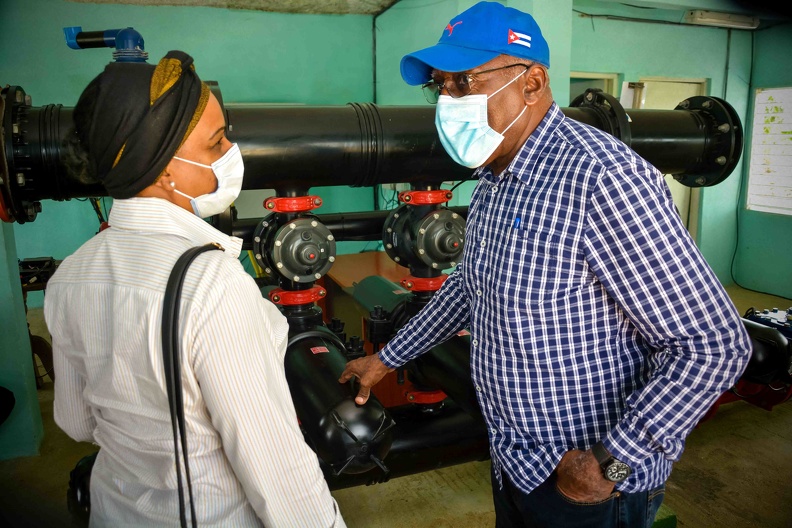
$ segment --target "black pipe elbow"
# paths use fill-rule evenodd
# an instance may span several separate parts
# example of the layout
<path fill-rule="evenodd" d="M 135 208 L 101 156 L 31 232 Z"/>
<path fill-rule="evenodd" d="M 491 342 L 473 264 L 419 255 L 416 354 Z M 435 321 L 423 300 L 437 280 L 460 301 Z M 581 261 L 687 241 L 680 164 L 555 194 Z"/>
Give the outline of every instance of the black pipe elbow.
<path fill-rule="evenodd" d="M 318 325 L 313 330 L 297 333 L 289 340 L 285 360 L 285 371 L 291 394 L 307 442 L 317 454 L 323 467 L 328 467 L 334 475 L 364 473 L 376 467 L 385 470 L 383 462 L 391 447 L 393 440 L 392 436 L 393 420 L 373 395 L 365 405 L 360 406 L 354 403 L 355 391 L 351 384 L 340 384 L 338 380 L 345 367 L 347 360 L 343 352 L 344 344 L 329 330 Z"/>

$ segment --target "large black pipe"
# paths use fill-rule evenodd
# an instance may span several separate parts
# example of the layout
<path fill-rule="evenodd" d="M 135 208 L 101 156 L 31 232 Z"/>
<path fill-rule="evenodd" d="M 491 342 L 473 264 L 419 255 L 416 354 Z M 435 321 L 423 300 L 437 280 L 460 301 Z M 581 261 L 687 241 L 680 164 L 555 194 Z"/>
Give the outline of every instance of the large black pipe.
<path fill-rule="evenodd" d="M 246 167 L 244 189 L 274 188 L 284 193 L 303 192 L 318 186 L 367 186 L 385 183 L 436 183 L 469 179 L 472 171 L 453 162 L 441 146 L 434 125 L 435 108 L 431 106 L 392 107 L 352 103 L 344 106 L 324 107 L 229 104 L 225 106 L 229 138 L 240 144 Z M 742 145 L 741 126 L 735 112 L 726 102 L 716 98 L 691 98 L 687 107 L 669 111 L 629 110 L 629 117 L 616 101 L 595 93 L 590 97 L 574 101 L 579 106 L 561 109 L 570 117 L 609 132 L 621 138 L 664 173 L 677 175 L 688 186 L 714 185 L 730 173 L 740 156 Z M 22 223 L 34 220 L 40 200 L 98 196 L 106 194 L 101 187 L 76 181 L 68 175 L 62 164 L 61 145 L 69 130 L 72 109 L 56 105 L 33 107 L 21 86 L 11 86 L 2 90 L 5 102 L 2 118 L 5 134 L 4 148 L 5 160 L 1 160 L 0 207 L 6 214 L 1 216 Z"/>

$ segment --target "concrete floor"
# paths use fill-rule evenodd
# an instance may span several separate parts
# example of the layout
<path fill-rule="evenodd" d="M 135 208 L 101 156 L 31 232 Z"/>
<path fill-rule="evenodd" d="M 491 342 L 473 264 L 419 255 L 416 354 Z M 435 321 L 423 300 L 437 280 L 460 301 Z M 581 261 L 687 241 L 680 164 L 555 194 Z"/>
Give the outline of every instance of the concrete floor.
<path fill-rule="evenodd" d="M 744 402 L 736 402 L 722 406 L 714 417 L 700 425 L 689 437 L 686 450 L 668 482 L 665 504 L 677 517 L 677 526 L 684 528 L 792 528 L 792 402 L 784 403 L 769 412 Z M 495 525 L 489 480 L 489 462 L 475 462 L 401 478 L 384 484 L 333 491 L 349 528 L 479 528 Z M 47 380 L 38 392 L 44 425 L 44 437 L 39 456 L 0 461 L 0 527 L 39 527 L 82 526 L 70 519 L 65 498 L 69 473 L 79 459 L 97 450 L 92 444 L 73 442 L 52 421 L 52 383 Z M 792 301 L 732 287 L 728 290 L 741 314 L 750 306 L 760 309 L 792 306 Z M 39 310 L 31 309 L 28 315 L 33 333 L 50 339 Z"/>

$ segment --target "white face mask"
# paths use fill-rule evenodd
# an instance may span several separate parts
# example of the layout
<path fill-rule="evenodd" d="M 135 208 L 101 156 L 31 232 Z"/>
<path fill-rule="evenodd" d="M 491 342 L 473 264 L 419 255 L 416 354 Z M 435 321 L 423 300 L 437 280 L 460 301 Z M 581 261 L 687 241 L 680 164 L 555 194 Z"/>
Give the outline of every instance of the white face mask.
<path fill-rule="evenodd" d="M 528 70 L 525 70 L 491 95 L 481 94 L 474 94 L 456 98 L 446 95 L 440 95 L 438 101 L 435 121 L 441 142 L 445 149 L 455 162 L 470 168 L 477 168 L 484 164 L 487 160 L 504 140 L 504 135 L 524 113 L 528 107 L 526 105 L 522 111 L 502 133 L 497 132 L 489 126 L 487 111 L 487 100 L 495 95 L 515 81 Z"/>
<path fill-rule="evenodd" d="M 189 199 L 195 214 L 203 219 L 224 212 L 237 198 L 241 190 L 244 171 L 243 158 L 236 142 L 221 158 L 209 165 L 203 164 L 174 156 L 174 159 L 202 167 L 212 169 L 217 179 L 217 188 L 213 193 L 192 197 L 174 188 L 173 191 Z"/>

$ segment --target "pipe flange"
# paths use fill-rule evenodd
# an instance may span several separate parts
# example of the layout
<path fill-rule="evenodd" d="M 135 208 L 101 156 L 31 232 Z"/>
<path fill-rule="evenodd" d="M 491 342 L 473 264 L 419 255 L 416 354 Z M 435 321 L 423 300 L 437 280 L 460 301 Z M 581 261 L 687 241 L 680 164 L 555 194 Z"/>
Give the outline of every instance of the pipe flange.
<path fill-rule="evenodd" d="M 460 259 L 464 248 L 465 224 L 461 216 L 447 209 L 438 209 L 425 216 L 416 228 L 415 239 L 416 243 L 414 249 L 417 253 L 418 258 L 427 266 L 432 269 L 441 270 L 456 266 Z"/>
<path fill-rule="evenodd" d="M 314 217 L 301 217 L 290 221 L 278 229 L 275 235 L 271 254 L 275 269 L 284 277 L 294 282 L 302 283 L 311 282 L 319 279 L 331 268 L 336 256 L 336 245 L 335 238 L 329 230 Z"/>
<path fill-rule="evenodd" d="M 600 89 L 596 88 L 590 88 L 573 100 L 570 105 L 572 107 L 587 107 L 592 109 L 601 118 L 600 121 L 608 124 L 608 129 L 603 130 L 620 140 L 628 146 L 631 146 L 632 138 L 630 123 L 630 119 L 620 102 L 613 96 L 604 92 Z"/>
<path fill-rule="evenodd" d="M 704 187 L 716 185 L 726 179 L 734 169 L 740 160 L 743 144 L 743 135 L 739 117 L 731 106 L 723 100 L 715 97 L 705 96 L 694 96 L 682 101 L 674 110 L 683 110 L 695 114 L 708 129 L 707 141 L 705 145 L 704 159 L 687 174 L 673 175 L 676 180 L 689 187 Z"/>
<path fill-rule="evenodd" d="M 13 212 L 10 206 L 11 202 L 11 198 L 5 150 L 5 114 L 5 97 L 0 97 L 0 221 L 9 222 L 14 222 L 14 217 Z"/>
<path fill-rule="evenodd" d="M 254 230 L 253 235 L 253 246 L 254 256 L 258 264 L 268 276 L 274 276 L 275 266 L 268 249 L 272 246 L 272 242 L 277 231 L 278 227 L 275 213 L 272 213 L 262 218 Z"/>
<path fill-rule="evenodd" d="M 3 107 L 0 111 L 0 115 L 2 130 L 2 154 L 0 154 L 0 179 L 0 206 L 3 210 L 0 217 L 4 221 L 15 221 L 21 224 L 34 221 L 41 208 L 40 202 L 33 202 L 22 199 L 22 193 L 28 180 L 28 170 L 16 166 L 15 146 L 19 147 L 25 144 L 25 130 L 19 124 L 25 120 L 26 114 L 31 104 L 31 99 L 20 86 L 7 86 L 0 91 L 3 101 Z"/>

